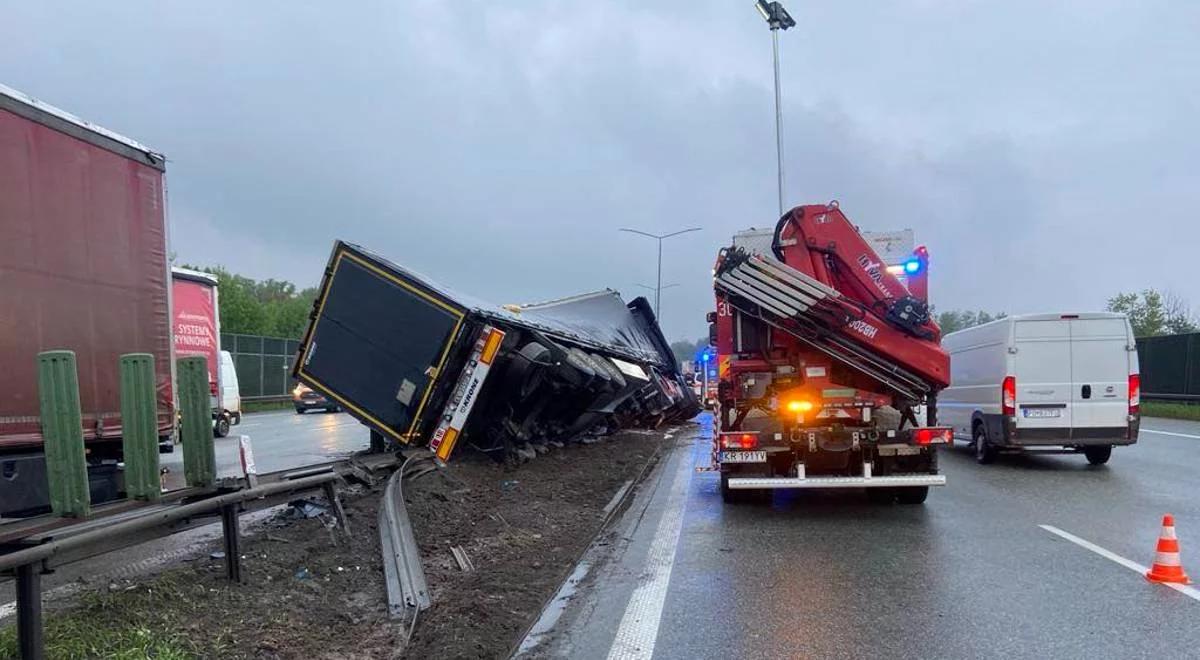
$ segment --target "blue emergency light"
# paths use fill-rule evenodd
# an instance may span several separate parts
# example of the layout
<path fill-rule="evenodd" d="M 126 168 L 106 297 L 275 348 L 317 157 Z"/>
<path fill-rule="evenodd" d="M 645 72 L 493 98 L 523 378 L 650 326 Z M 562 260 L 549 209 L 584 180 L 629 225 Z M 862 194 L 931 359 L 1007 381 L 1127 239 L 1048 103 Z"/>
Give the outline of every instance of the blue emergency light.
<path fill-rule="evenodd" d="M 921 270 L 922 266 L 920 259 L 916 258 L 912 258 L 904 262 L 903 267 L 905 273 L 910 275 L 918 273 Z"/>

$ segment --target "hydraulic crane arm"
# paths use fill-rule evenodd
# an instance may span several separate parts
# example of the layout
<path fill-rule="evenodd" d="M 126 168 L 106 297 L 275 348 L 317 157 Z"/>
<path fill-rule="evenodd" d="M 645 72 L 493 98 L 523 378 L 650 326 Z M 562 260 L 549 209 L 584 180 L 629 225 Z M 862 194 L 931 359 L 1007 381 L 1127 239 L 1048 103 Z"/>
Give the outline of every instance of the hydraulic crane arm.
<path fill-rule="evenodd" d="M 940 329 L 930 318 L 926 302 L 913 296 L 894 276 L 835 204 L 797 207 L 786 214 L 777 225 L 772 246 L 774 257 L 750 253 L 737 247 L 722 251 L 715 274 L 715 288 L 740 312 L 779 329 L 879 382 L 882 388 L 910 400 L 919 400 L 949 383 L 949 356 L 939 347 Z"/>

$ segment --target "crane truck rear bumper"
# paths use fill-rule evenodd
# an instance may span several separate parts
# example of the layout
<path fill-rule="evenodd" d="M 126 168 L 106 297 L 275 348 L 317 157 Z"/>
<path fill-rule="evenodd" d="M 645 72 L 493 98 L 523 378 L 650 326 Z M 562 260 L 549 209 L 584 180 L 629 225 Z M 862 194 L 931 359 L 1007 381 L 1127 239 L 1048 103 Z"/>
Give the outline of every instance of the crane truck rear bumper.
<path fill-rule="evenodd" d="M 857 476 L 851 477 L 728 477 L 728 488 L 736 490 L 780 489 L 799 489 L 818 488 L 822 489 L 841 488 L 906 487 L 946 486 L 946 475 L 889 475 L 891 476 L 867 477 Z"/>

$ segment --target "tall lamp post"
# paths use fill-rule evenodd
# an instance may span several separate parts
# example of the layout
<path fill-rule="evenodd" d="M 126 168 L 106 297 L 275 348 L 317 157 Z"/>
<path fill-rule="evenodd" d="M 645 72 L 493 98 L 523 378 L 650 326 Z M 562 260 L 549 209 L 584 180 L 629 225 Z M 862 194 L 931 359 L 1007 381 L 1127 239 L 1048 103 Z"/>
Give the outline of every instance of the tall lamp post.
<path fill-rule="evenodd" d="M 658 244 L 658 254 L 657 277 L 655 291 L 655 315 L 656 319 L 660 319 L 660 306 L 661 290 L 664 288 L 662 284 L 662 242 L 664 239 L 676 236 L 690 232 L 698 231 L 702 228 L 694 227 L 660 235 L 629 228 L 621 228 L 619 231 L 637 234 L 651 238 L 656 239 Z"/>
<path fill-rule="evenodd" d="M 784 171 L 782 137 L 782 120 L 778 34 L 780 30 L 786 30 L 795 26 L 795 22 L 780 2 L 774 1 L 758 0 L 755 6 L 758 11 L 767 22 L 772 33 L 774 70 L 774 82 L 776 121 L 778 189 L 778 204 L 780 217 L 784 212 Z"/>

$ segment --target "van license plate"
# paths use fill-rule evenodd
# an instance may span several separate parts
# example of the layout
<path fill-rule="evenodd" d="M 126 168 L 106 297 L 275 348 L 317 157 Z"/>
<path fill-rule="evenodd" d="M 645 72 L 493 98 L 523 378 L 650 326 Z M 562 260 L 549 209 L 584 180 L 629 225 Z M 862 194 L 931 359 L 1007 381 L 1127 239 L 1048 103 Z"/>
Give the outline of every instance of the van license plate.
<path fill-rule="evenodd" d="M 766 462 L 766 451 L 726 451 L 721 453 L 720 460 L 724 463 L 759 463 Z"/>
<path fill-rule="evenodd" d="M 1061 415 L 1061 409 L 1057 408 L 1026 408 L 1022 410 L 1025 418 L 1059 418 Z"/>

